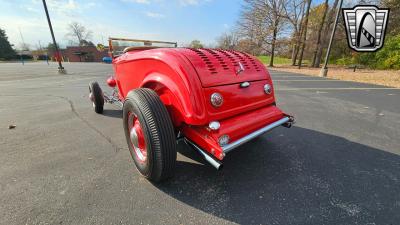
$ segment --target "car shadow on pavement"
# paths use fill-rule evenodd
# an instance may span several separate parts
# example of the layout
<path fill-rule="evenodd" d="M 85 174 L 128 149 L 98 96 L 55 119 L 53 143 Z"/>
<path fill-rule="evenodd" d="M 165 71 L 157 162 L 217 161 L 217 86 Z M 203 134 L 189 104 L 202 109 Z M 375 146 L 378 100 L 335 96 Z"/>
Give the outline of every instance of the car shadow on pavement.
<path fill-rule="evenodd" d="M 300 127 L 292 127 L 291 129 L 279 128 L 274 131 L 238 148 L 227 156 L 224 161 L 224 167 L 223 171 L 217 171 L 201 159 L 187 146 L 182 143 L 178 147 L 180 153 L 198 162 L 178 161 L 175 177 L 169 181 L 156 185 L 160 190 L 188 205 L 212 215 L 240 224 L 396 224 L 400 219 L 400 156 L 374 148 L 353 142 L 343 138 Z"/>
<path fill-rule="evenodd" d="M 122 111 L 123 110 L 108 109 L 104 109 L 103 111 L 103 115 L 106 116 L 116 118 L 121 118 L 121 120 L 123 116 Z"/>

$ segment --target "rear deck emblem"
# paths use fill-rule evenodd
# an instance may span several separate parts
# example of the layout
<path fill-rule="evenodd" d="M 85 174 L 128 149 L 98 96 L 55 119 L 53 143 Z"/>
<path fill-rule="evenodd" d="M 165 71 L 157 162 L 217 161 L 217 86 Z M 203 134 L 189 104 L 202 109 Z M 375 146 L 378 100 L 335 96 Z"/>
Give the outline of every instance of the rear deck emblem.
<path fill-rule="evenodd" d="M 365 52 L 371 52 L 376 51 L 383 46 L 387 22 L 389 14 L 389 9 L 380 9 L 375 6 L 370 5 L 366 6 L 360 5 L 350 9 L 342 9 L 346 30 L 349 47 L 356 51 Z"/>
<path fill-rule="evenodd" d="M 239 67 L 236 72 L 237 76 L 238 75 L 244 71 L 245 71 L 245 69 L 242 63 L 240 62 L 238 63 Z"/>

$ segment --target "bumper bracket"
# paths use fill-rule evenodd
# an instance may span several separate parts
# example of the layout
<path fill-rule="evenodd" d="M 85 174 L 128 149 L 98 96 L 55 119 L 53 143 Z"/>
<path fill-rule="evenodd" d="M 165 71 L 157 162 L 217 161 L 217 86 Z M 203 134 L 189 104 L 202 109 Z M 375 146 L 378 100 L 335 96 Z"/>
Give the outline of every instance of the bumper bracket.
<path fill-rule="evenodd" d="M 224 146 L 222 146 L 222 149 L 225 154 L 231 151 L 237 147 L 267 132 L 277 127 L 282 125 L 286 127 L 290 127 L 294 122 L 294 118 L 290 116 L 287 116 L 283 118 L 268 125 L 249 134 L 235 141 Z"/>

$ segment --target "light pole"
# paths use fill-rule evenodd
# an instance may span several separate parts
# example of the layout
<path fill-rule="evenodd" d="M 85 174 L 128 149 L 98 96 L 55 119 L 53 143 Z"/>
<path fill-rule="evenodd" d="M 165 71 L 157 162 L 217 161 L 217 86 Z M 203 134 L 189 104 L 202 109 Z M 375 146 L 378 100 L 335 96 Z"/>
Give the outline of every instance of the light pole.
<path fill-rule="evenodd" d="M 23 66 L 24 64 L 23 56 L 22 56 L 24 51 L 26 50 L 25 47 L 26 47 L 22 33 L 19 27 L 18 28 L 20 35 L 22 43 L 22 47 L 20 53 L 20 60 L 22 64 Z"/>
<path fill-rule="evenodd" d="M 59 73 L 66 73 L 66 72 L 63 66 L 62 67 L 61 58 L 61 54 L 58 48 L 55 38 L 51 22 L 47 7 L 46 2 L 45 0 L 42 0 L 44 7 L 48 23 L 52 38 L 54 46 L 56 52 L 57 60 L 59 65 L 58 70 Z"/>
<path fill-rule="evenodd" d="M 336 16 L 335 22 L 333 28 L 333 30 L 331 34 L 330 40 L 327 51 L 323 68 L 320 70 L 320 74 L 318 74 L 322 77 L 326 77 L 328 72 L 328 68 L 327 66 L 331 49 L 333 40 L 335 33 L 339 17 L 342 6 L 343 0 L 340 0 L 339 7 L 337 11 Z"/>

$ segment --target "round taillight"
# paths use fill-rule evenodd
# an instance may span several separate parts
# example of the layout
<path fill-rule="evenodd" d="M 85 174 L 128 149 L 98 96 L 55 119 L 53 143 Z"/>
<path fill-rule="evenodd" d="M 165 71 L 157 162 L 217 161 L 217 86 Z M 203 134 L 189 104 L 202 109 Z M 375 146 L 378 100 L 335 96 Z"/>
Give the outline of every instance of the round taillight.
<path fill-rule="evenodd" d="M 210 98 L 211 104 L 215 107 L 220 107 L 223 103 L 223 98 L 221 94 L 217 93 L 213 93 Z"/>
<path fill-rule="evenodd" d="M 272 88 L 270 84 L 265 84 L 264 86 L 264 90 L 266 94 L 271 94 L 272 90 Z"/>
<path fill-rule="evenodd" d="M 112 76 L 111 76 L 106 80 L 108 81 L 106 81 L 108 85 L 112 88 L 114 88 L 116 85 L 116 81 L 114 77 Z"/>

